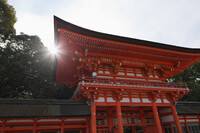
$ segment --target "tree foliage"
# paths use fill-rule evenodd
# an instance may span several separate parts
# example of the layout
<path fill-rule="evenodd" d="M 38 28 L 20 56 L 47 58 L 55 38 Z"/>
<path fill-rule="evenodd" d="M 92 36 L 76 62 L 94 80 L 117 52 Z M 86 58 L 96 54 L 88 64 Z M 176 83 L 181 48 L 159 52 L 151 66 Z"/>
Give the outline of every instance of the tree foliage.
<path fill-rule="evenodd" d="M 7 41 L 6 45 L 0 49 L 0 80 L 1 84 L 0 89 L 0 97 L 7 98 L 56 98 L 54 97 L 60 98 L 56 95 L 60 93 L 56 91 L 60 91 L 66 87 L 61 85 L 57 85 L 53 83 L 53 67 L 52 69 L 53 64 L 52 55 L 50 55 L 46 47 L 44 47 L 40 40 L 38 36 L 29 36 L 24 34 L 17 36 L 11 40 Z"/>
<path fill-rule="evenodd" d="M 178 83 L 186 83 L 189 89 L 191 89 L 191 92 L 190 92 L 182 98 L 179 100 L 186 101 L 200 101 L 200 62 L 197 62 L 197 63 L 187 69 L 183 72 L 176 75 L 172 78 L 173 82 Z"/>
<path fill-rule="evenodd" d="M 16 21 L 16 17 L 15 13 L 16 15 L 14 8 L 10 5 L 8 4 L 6 0 L 0 0 L 0 34 L 3 35 L 3 38 L 7 38 L 11 35 L 14 35 L 15 33 L 14 25 Z"/>
<path fill-rule="evenodd" d="M 68 89 L 63 85 L 55 84 L 53 81 L 53 60 L 52 56 L 48 51 L 48 50 L 43 44 L 38 36 L 30 36 L 23 33 L 20 35 L 15 35 L 14 23 L 16 22 L 15 11 L 13 7 L 7 4 L 7 0 L 1 0 L 0 3 L 0 84 L 0 98 L 29 98 L 40 99 L 45 98 L 43 99 L 55 98 L 59 99 L 70 98 L 72 92 L 73 94 L 73 89 Z M 71 93 L 67 93 L 67 90 L 71 91 Z"/>

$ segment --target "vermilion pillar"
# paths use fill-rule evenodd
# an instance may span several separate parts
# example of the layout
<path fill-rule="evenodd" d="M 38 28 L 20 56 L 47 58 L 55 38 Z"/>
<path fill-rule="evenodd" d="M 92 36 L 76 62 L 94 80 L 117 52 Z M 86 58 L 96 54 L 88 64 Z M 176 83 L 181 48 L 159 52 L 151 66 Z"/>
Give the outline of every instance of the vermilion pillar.
<path fill-rule="evenodd" d="M 145 132 L 146 123 L 146 119 L 144 115 L 144 110 L 140 110 L 140 115 L 141 119 L 142 127 L 143 132 Z"/>
<path fill-rule="evenodd" d="M 174 130 L 172 124 L 170 124 L 171 133 L 174 133 Z"/>
<path fill-rule="evenodd" d="M 185 122 L 186 129 L 188 133 L 190 133 L 189 126 L 188 128 L 188 123 Z"/>
<path fill-rule="evenodd" d="M 113 123 L 112 110 L 108 110 L 107 113 L 107 117 L 108 121 L 109 131 L 112 132 L 113 128 Z"/>
<path fill-rule="evenodd" d="M 62 120 L 61 123 L 61 133 L 64 133 L 64 120 Z"/>
<path fill-rule="evenodd" d="M 132 126 L 132 133 L 136 133 L 135 126 Z"/>
<path fill-rule="evenodd" d="M 123 133 L 123 127 L 122 118 L 121 107 L 120 100 L 117 99 L 116 102 L 116 109 L 117 117 L 118 127 L 118 131 L 119 133 Z"/>
<path fill-rule="evenodd" d="M 178 133 L 182 133 L 182 129 L 180 123 L 176 110 L 175 106 L 174 106 L 172 102 L 171 105 L 172 112 L 176 126 Z"/>
<path fill-rule="evenodd" d="M 36 122 L 38 121 L 34 120 L 33 131 L 32 133 L 38 133 L 36 132 L 37 124 Z"/>
<path fill-rule="evenodd" d="M 91 129 L 92 133 L 96 133 L 97 132 L 96 127 L 96 106 L 93 100 L 91 100 Z"/>
<path fill-rule="evenodd" d="M 87 117 L 86 129 L 86 133 L 87 133 L 91 132 L 89 130 L 89 119 Z"/>
<path fill-rule="evenodd" d="M 1 133 L 4 133 L 6 127 L 5 124 L 5 122 L 7 121 L 3 120 L 1 131 Z"/>
<path fill-rule="evenodd" d="M 155 121 L 158 133 L 162 133 L 162 130 L 160 121 L 157 108 L 156 105 L 155 100 L 153 100 L 152 103 L 152 107 Z"/>

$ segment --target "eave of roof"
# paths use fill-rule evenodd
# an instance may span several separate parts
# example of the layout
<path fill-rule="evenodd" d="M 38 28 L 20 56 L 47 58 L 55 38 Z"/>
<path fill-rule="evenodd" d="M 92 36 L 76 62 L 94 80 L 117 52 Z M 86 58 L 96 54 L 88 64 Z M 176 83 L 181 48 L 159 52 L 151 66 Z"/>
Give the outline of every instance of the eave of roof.
<path fill-rule="evenodd" d="M 70 105 L 68 104 L 73 105 L 71 104 L 76 105 L 88 105 L 83 101 L 79 101 L 71 99 L 64 100 L 50 99 L 8 99 L 0 98 L 0 104 L 23 104 L 38 105 Z"/>
<path fill-rule="evenodd" d="M 148 41 L 137 39 L 125 37 L 114 35 L 103 33 L 98 32 L 83 28 L 70 23 L 63 20 L 55 16 L 54 17 L 54 28 L 55 44 L 57 44 L 58 36 L 58 29 L 62 28 L 67 30 L 78 34 L 83 35 L 100 39 L 102 39 L 119 42 L 133 44 L 137 45 L 150 47 L 162 49 L 176 51 L 188 53 L 200 53 L 200 49 L 192 48 L 188 48 L 176 46 L 171 45 L 167 44 L 160 43 Z"/>
<path fill-rule="evenodd" d="M 112 41 L 112 49 L 113 47 L 119 51 L 123 49 L 119 49 L 124 47 L 123 52 L 119 53 L 115 51 L 110 50 L 97 49 L 101 54 L 101 52 L 114 53 L 113 55 L 125 56 L 129 57 L 133 57 L 146 60 L 145 61 L 145 62 L 156 61 L 154 62 L 164 61 L 164 63 L 162 64 L 171 63 L 172 65 L 176 65 L 180 63 L 180 65 L 175 72 L 176 73 L 182 71 L 196 62 L 200 60 L 200 49 L 187 48 L 169 45 L 160 43 L 141 40 L 113 35 L 98 32 L 90 30 L 74 25 L 59 18 L 55 16 L 54 17 L 54 28 L 55 44 L 58 45 L 64 46 L 68 43 L 62 42 L 64 39 L 66 42 L 66 38 L 72 36 L 76 36 L 84 38 L 87 40 L 90 40 L 87 38 L 90 38 L 98 40 L 102 40 L 106 42 L 108 42 Z M 73 76 L 72 72 L 76 72 L 71 69 L 77 67 L 75 63 L 61 64 L 61 63 L 58 58 L 55 58 L 55 62 L 53 68 L 53 73 L 54 71 L 53 77 L 55 82 L 58 83 L 66 83 L 66 81 L 72 80 Z M 90 46 L 90 52 L 96 52 L 96 49 Z M 123 46 L 128 45 L 131 49 L 127 48 Z M 63 55 L 59 58 L 64 58 L 67 57 Z M 95 46 L 98 45 L 94 43 L 90 44 Z M 69 36 L 66 36 L 66 33 L 69 33 Z M 129 53 L 125 50 L 129 49 Z M 79 42 L 76 39 L 72 41 L 76 41 Z M 62 40 L 60 43 L 59 40 L 60 39 Z M 72 64 L 70 68 L 69 64 Z M 144 53 L 146 54 L 141 54 Z"/>
<path fill-rule="evenodd" d="M 14 99 L 0 99 L 0 118 L 24 118 L 47 117 L 73 117 L 86 116 L 90 116 L 90 110 L 89 105 L 82 101 L 70 100 L 60 100 L 34 99 L 28 100 L 30 99 L 22 99 L 18 100 Z"/>
<path fill-rule="evenodd" d="M 62 100 L 32 99 L 31 100 L 27 99 L 22 99 L 18 100 L 14 99 L 0 99 L 0 117 L 3 118 L 13 118 L 42 117 L 74 117 L 85 116 L 89 116 L 91 115 L 89 106 L 83 101 L 69 100 Z M 179 101 L 175 103 L 175 104 L 177 112 L 179 115 L 199 115 L 200 113 L 200 102 L 183 102 Z"/>

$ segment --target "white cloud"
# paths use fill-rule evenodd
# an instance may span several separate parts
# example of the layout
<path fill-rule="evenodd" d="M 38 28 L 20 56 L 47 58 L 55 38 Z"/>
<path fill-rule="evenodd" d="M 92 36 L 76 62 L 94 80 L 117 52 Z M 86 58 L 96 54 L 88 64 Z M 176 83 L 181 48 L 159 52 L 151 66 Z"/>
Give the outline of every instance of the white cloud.
<path fill-rule="evenodd" d="M 38 35 L 46 46 L 50 46 L 53 45 L 53 14 L 69 22 L 73 23 L 82 27 L 101 32 L 136 38 L 153 41 L 160 42 L 187 47 L 193 47 L 200 48 L 200 16 L 199 14 L 200 10 L 199 6 L 200 2 L 194 0 L 188 1 L 187 0 L 177 1 L 170 0 L 166 1 L 150 0 L 152 1 L 136 0 L 80 0 L 76 0 L 66 4 L 65 8 L 59 8 L 55 11 L 48 14 L 44 14 L 42 15 L 29 12 L 28 13 L 23 11 L 17 12 L 18 21 L 15 26 L 18 33 L 23 32 L 29 34 Z M 28 5 L 30 6 L 31 1 Z"/>
<path fill-rule="evenodd" d="M 93 30 L 101 32 L 111 33 L 113 34 L 124 35 L 130 32 L 131 23 L 123 15 L 120 11 L 120 4 L 115 2 L 112 0 L 81 0 L 83 1 L 78 1 L 74 2 L 74 4 L 67 7 L 68 8 L 63 9 L 56 13 L 58 16 L 68 21 L 83 27 Z"/>

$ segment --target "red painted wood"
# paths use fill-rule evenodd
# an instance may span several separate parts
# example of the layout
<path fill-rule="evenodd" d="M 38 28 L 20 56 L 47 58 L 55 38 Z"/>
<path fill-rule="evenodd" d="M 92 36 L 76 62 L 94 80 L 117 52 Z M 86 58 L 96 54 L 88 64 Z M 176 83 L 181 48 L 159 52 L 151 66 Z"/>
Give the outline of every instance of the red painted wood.
<path fill-rule="evenodd" d="M 91 133 L 96 133 L 97 132 L 96 123 L 96 106 L 93 100 L 91 102 Z"/>
<path fill-rule="evenodd" d="M 121 109 L 120 100 L 117 99 L 116 104 L 116 111 L 117 115 L 116 113 L 117 117 L 118 128 L 118 132 L 120 133 L 123 133 L 123 127 L 122 118 L 122 114 Z"/>
<path fill-rule="evenodd" d="M 155 121 L 158 133 L 162 133 L 161 123 L 159 118 L 158 111 L 156 106 L 155 101 L 152 101 L 152 107 Z"/>
<path fill-rule="evenodd" d="M 178 133 L 182 133 L 182 129 L 180 123 L 176 110 L 175 105 L 174 107 L 173 103 L 171 103 L 171 108 L 174 119 Z"/>

